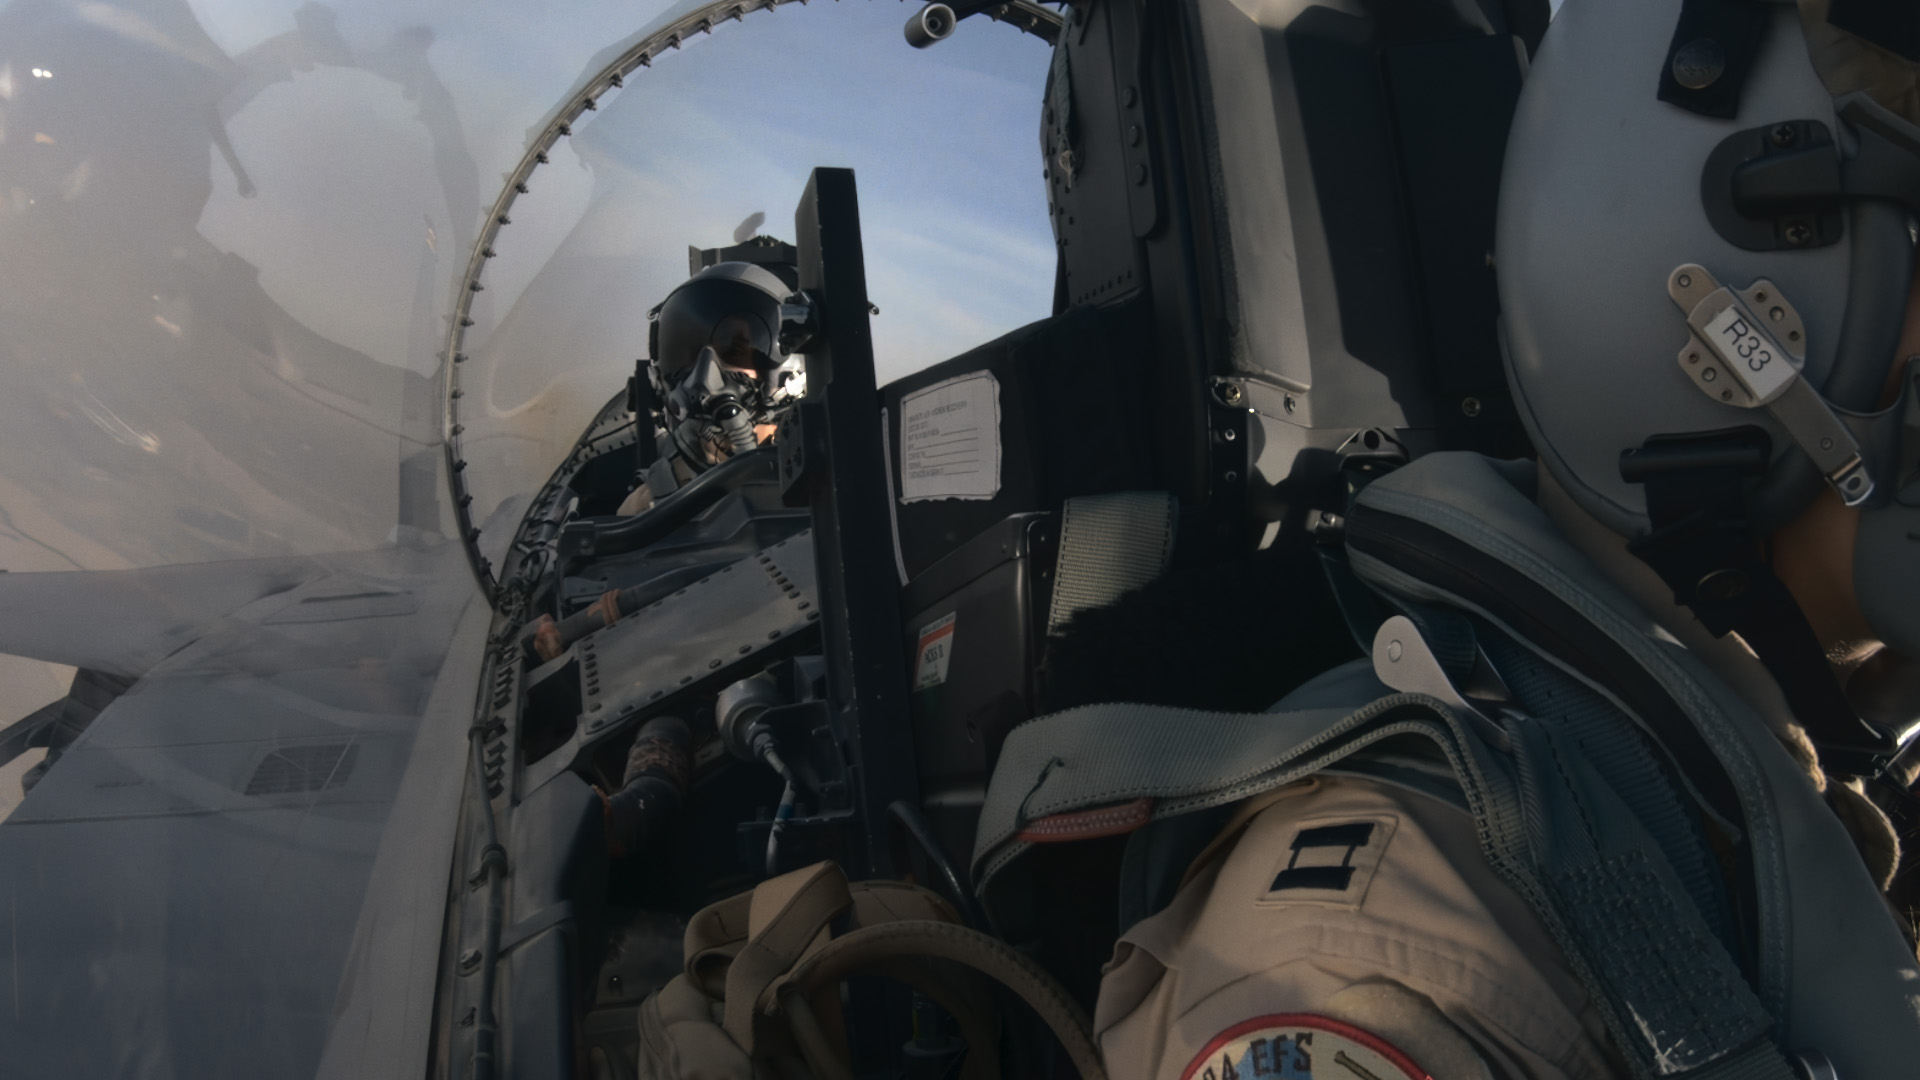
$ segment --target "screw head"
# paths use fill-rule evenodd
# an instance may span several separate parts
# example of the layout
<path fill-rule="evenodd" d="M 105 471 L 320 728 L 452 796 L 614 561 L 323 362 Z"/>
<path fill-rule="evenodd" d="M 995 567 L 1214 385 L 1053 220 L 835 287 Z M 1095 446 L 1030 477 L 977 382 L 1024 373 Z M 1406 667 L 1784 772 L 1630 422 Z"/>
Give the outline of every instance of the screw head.
<path fill-rule="evenodd" d="M 1462 414 L 1470 418 L 1477 417 L 1483 409 L 1481 401 L 1475 397 L 1466 397 L 1461 403 Z"/>
<path fill-rule="evenodd" d="M 1283 396 L 1283 408 L 1286 413 L 1293 414 L 1297 409 L 1297 399 L 1291 394 Z"/>
<path fill-rule="evenodd" d="M 1237 405 L 1242 401 L 1244 394 L 1240 387 L 1234 384 L 1227 384 L 1222 387 L 1220 394 L 1223 400 L 1230 405 Z"/>
<path fill-rule="evenodd" d="M 1401 658 L 1404 651 L 1402 642 L 1396 639 L 1389 642 L 1387 649 L 1387 656 L 1390 662 L 1398 662 Z"/>
<path fill-rule="evenodd" d="M 482 958 L 481 950 L 476 947 L 469 947 L 461 952 L 458 959 L 459 966 L 462 971 L 469 971 L 478 967 Z"/>
<path fill-rule="evenodd" d="M 1227 429 L 1222 433 L 1225 441 L 1232 442 L 1237 439 L 1237 431 L 1231 429 Z"/>
<path fill-rule="evenodd" d="M 1793 246 L 1804 246 L 1812 241 L 1813 235 L 1812 229 L 1805 222 L 1793 222 L 1786 226 L 1783 232 L 1787 243 Z"/>
<path fill-rule="evenodd" d="M 1792 145 L 1797 139 L 1797 133 L 1794 127 L 1788 123 L 1782 123 L 1775 126 L 1769 133 L 1769 139 L 1774 146 L 1784 148 Z"/>

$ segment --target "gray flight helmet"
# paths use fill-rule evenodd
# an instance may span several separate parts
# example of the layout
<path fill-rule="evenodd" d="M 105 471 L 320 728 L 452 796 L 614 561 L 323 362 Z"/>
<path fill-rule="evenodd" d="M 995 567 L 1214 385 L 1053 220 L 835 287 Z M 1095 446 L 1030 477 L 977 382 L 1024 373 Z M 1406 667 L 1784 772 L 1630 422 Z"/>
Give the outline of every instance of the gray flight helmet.
<path fill-rule="evenodd" d="M 1709 83 L 1731 67 L 1717 44 L 1679 42 L 1683 0 L 1566 0 L 1539 50 L 1515 115 L 1503 178 L 1496 244 L 1507 373 L 1520 414 L 1544 464 L 1585 511 L 1629 538 L 1650 528 L 1643 487 L 1622 478 L 1621 457 L 1653 438 L 1758 426 L 1772 439 L 1772 461 L 1747 495 L 1750 518 L 1765 531 L 1803 511 L 1826 483 L 1864 512 L 1855 554 L 1856 591 L 1872 628 L 1901 652 L 1920 651 L 1920 505 L 1912 364 L 1891 407 L 1876 410 L 1900 337 L 1915 261 L 1912 207 L 1920 203 L 1920 128 L 1861 93 L 1833 95 L 1850 80 L 1816 67 L 1808 30 L 1832 38 L 1816 4 L 1806 24 L 1795 4 L 1747 0 L 1767 25 L 1729 118 L 1714 117 L 1659 99 L 1664 67 L 1694 83 Z M 1783 352 L 1758 384 L 1708 343 L 1724 339 L 1742 315 L 1766 327 L 1765 346 L 1749 363 Z M 1829 191 L 1805 168 L 1792 177 L 1793 215 L 1767 219 L 1755 191 L 1790 174 L 1786 166 L 1825 166 Z"/>
<path fill-rule="evenodd" d="M 761 266 L 741 261 L 728 261 L 706 267 L 674 289 L 653 312 L 650 349 L 656 372 L 663 380 L 663 391 L 696 362 L 702 348 L 713 346 L 726 364 L 737 369 L 752 369 L 757 378 L 764 378 L 779 362 L 776 347 L 781 304 L 791 291 L 777 275 Z"/>

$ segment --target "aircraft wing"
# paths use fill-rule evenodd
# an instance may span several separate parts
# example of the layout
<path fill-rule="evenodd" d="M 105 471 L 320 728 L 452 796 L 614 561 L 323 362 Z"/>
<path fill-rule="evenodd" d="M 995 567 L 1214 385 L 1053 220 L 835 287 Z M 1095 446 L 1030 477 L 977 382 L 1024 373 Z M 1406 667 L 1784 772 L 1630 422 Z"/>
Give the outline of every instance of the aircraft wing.
<path fill-rule="evenodd" d="M 491 612 L 475 590 L 459 544 L 447 543 L 311 559 L 272 559 L 108 573 L 0 574 L 0 650 L 139 676 L 52 765 L 0 830 L 0 889 L 10 922 L 11 979 L 0 987 L 0 1037 L 7 1070 L 34 1076 L 156 1075 L 310 1077 L 349 1047 L 388 1051 L 350 1064 L 353 1075 L 421 1075 L 477 668 Z"/>
<path fill-rule="evenodd" d="M 0 574 L 0 652 L 136 678 L 200 635 L 214 622 L 251 603 L 287 591 L 329 572 L 324 561 L 306 557 L 281 557 L 166 566 L 116 571 L 79 571 Z"/>

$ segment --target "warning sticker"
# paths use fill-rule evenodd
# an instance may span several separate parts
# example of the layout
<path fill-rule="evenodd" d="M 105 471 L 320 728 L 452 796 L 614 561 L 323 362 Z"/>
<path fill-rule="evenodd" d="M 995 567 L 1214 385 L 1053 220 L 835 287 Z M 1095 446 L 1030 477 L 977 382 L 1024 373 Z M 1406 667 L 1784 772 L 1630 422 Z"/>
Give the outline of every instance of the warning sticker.
<path fill-rule="evenodd" d="M 1397 1048 L 1370 1032 L 1324 1017 L 1307 1014 L 1284 1014 L 1259 1017 L 1233 1026 L 1212 1039 L 1182 1072 L 1182 1080 L 1252 1080 L 1269 1077 L 1278 1080 L 1429 1080 L 1428 1074 Z"/>
<path fill-rule="evenodd" d="M 951 613 L 920 629 L 913 689 L 920 691 L 946 682 L 954 635 L 956 613 Z"/>
<path fill-rule="evenodd" d="M 1000 423 L 997 379 L 988 371 L 947 380 L 901 398 L 901 502 L 939 499 L 991 499 L 1000 488 Z"/>

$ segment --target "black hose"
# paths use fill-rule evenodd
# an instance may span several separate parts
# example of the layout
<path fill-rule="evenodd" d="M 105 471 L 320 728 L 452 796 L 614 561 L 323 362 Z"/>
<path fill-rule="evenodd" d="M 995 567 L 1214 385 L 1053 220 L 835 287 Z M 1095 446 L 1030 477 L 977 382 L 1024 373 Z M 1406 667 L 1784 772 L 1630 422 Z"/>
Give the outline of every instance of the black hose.
<path fill-rule="evenodd" d="M 1891 202 L 1855 199 L 1850 212 L 1851 253 L 1847 303 L 1833 366 L 1821 391 L 1826 400 L 1853 412 L 1872 411 L 1885 385 L 1890 364 L 1894 361 L 1914 273 L 1915 255 L 1906 208 Z"/>
<path fill-rule="evenodd" d="M 969 924 L 978 930 L 988 930 L 988 924 L 984 911 L 980 908 L 972 890 L 947 856 L 919 810 L 905 801 L 895 801 L 888 806 L 888 815 L 902 825 L 918 844 L 943 878 Z"/>
<path fill-rule="evenodd" d="M 561 555 L 570 558 L 586 558 L 629 552 L 656 542 L 738 487 L 756 480 L 773 480 L 777 475 L 777 461 L 773 447 L 763 447 L 731 457 L 708 469 L 640 514 L 608 522 L 573 522 L 563 530 L 560 542 Z"/>

